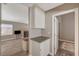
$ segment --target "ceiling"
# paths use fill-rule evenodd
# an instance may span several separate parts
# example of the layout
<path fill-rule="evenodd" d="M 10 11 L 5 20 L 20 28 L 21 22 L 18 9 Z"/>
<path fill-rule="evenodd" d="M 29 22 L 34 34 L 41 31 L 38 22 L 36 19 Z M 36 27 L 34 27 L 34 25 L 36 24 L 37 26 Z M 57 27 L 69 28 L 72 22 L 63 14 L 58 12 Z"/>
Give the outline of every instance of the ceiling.
<path fill-rule="evenodd" d="M 42 9 L 45 11 L 47 11 L 54 8 L 59 6 L 60 5 L 65 4 L 63 3 L 36 3 L 36 5 L 37 5 Z M 30 7 L 34 5 L 34 3 L 24 3 L 23 5 Z"/>
<path fill-rule="evenodd" d="M 64 4 L 62 3 L 42 3 L 44 4 L 41 3 L 37 5 L 41 7 L 39 8 L 41 8 L 45 11 L 52 9 L 58 6 Z"/>

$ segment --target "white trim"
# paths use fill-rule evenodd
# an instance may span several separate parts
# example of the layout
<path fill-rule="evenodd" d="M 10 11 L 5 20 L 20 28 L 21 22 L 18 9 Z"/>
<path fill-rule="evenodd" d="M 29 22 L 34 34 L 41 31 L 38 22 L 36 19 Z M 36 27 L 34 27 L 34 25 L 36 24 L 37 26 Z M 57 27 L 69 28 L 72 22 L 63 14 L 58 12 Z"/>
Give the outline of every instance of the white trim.
<path fill-rule="evenodd" d="M 73 12 L 75 12 L 75 39 L 74 37 L 75 41 L 75 56 L 78 56 L 78 51 L 79 53 L 78 48 L 78 38 L 79 40 L 78 35 L 79 31 L 78 30 L 78 22 L 79 24 L 78 19 L 78 15 L 79 11 L 78 8 L 76 8 L 69 10 L 60 12 L 53 15 L 52 18 L 53 20 L 54 18 L 54 17 L 66 14 Z M 52 54 L 53 54 L 53 53 L 52 52 Z"/>
<path fill-rule="evenodd" d="M 79 40 L 78 39 L 79 39 L 78 35 L 79 35 L 79 30 L 78 27 L 79 27 L 78 25 L 79 25 L 79 18 L 78 17 L 79 17 L 79 14 L 78 13 L 79 13 L 78 7 L 77 9 L 75 9 L 75 56 L 78 56 L 79 51 L 78 51 L 78 46 L 79 44 L 78 43 L 79 43 Z M 78 52 L 78 53 L 77 52 Z"/>
<path fill-rule="evenodd" d="M 56 14 L 52 15 L 54 16 L 57 16 L 67 14 L 73 12 L 77 9 L 79 8 L 75 8 L 70 10 L 60 12 Z"/>
<path fill-rule="evenodd" d="M 54 34 L 53 35 L 52 33 L 52 41 L 51 39 L 52 43 L 52 51 L 51 55 L 55 56 L 54 55 L 54 47 L 55 49 L 54 45 L 55 47 L 54 40 Z M 55 25 L 54 24 L 54 16 L 52 16 L 52 27 Z M 53 27 L 52 30 L 53 33 L 54 33 L 54 28 Z"/>

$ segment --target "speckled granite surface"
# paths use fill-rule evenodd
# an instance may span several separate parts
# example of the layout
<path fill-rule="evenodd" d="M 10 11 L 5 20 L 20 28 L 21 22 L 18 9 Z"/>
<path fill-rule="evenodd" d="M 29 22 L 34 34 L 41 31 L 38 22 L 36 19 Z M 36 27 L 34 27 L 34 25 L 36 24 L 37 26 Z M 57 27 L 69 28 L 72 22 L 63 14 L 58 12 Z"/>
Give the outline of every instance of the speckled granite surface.
<path fill-rule="evenodd" d="M 33 38 L 30 39 L 36 41 L 40 43 L 50 38 L 48 37 L 41 36 Z"/>

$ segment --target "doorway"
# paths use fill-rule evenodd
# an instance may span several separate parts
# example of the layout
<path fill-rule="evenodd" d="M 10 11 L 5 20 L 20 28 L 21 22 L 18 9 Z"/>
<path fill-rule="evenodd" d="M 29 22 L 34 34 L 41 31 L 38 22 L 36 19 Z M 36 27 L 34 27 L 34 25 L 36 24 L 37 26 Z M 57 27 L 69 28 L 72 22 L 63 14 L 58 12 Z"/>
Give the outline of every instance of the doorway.
<path fill-rule="evenodd" d="M 78 12 L 77 14 L 78 10 L 79 9 L 73 9 L 71 10 L 70 10 L 58 13 L 54 15 L 53 14 L 52 21 L 52 54 L 56 56 L 71 56 L 78 55 L 78 43 L 77 45 L 78 41 L 78 37 L 76 35 L 79 33 L 75 32 L 78 30 L 76 25 L 79 25 L 77 24 L 76 23 L 78 19 L 76 16 L 78 16 Z"/>

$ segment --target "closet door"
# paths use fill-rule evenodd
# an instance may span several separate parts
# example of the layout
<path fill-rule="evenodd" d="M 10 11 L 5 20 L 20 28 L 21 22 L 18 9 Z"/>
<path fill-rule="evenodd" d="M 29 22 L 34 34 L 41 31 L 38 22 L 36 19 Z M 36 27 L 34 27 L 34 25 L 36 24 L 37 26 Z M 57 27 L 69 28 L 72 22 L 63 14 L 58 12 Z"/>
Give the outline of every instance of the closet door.
<path fill-rule="evenodd" d="M 59 35 L 58 36 L 59 32 L 58 29 L 59 31 L 59 25 L 57 17 L 54 17 L 54 31 L 55 29 L 54 34 L 54 39 L 55 37 L 54 43 L 55 41 L 54 46 L 54 52 L 55 50 L 54 54 L 56 55 L 58 48 Z"/>

